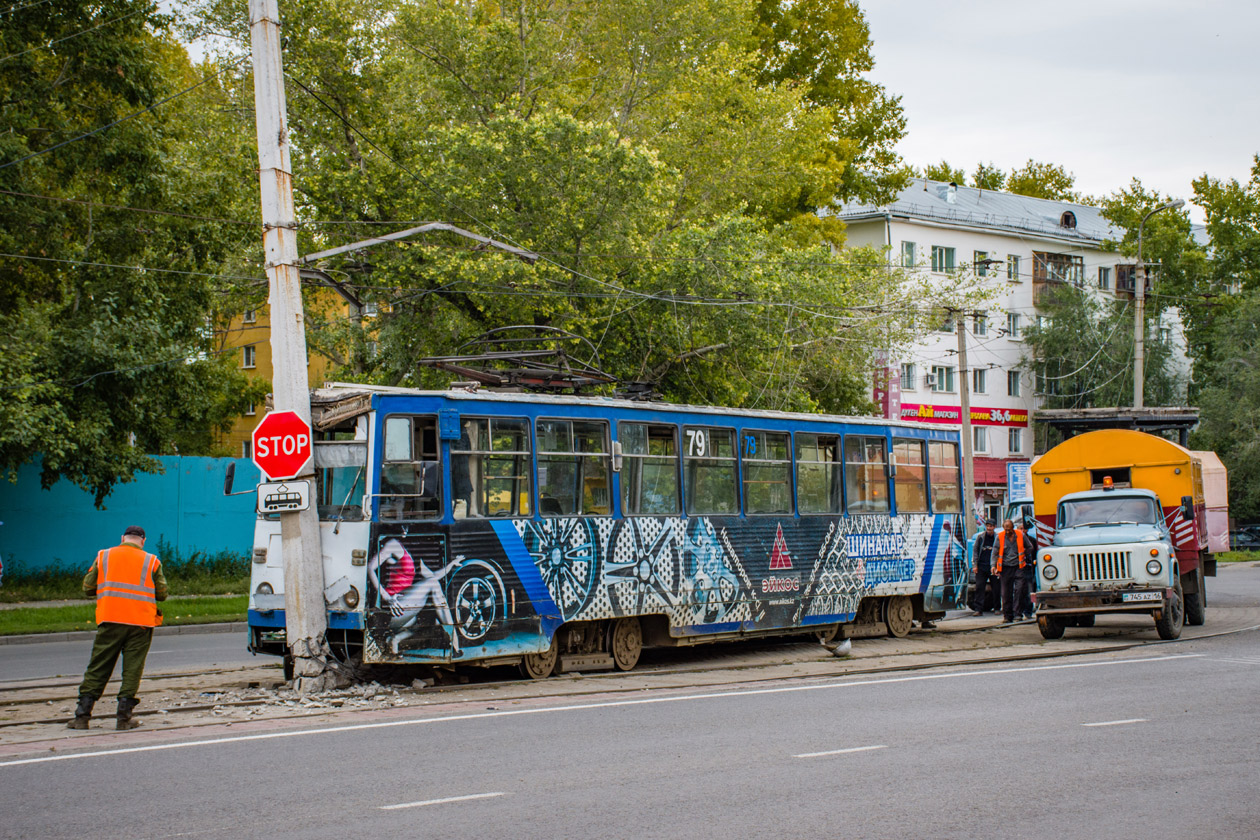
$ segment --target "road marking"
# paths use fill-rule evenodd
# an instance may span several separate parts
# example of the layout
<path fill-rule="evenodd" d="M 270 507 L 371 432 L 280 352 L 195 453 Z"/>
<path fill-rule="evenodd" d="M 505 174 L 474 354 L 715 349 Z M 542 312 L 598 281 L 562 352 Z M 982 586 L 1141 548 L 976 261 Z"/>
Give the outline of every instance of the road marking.
<path fill-rule="evenodd" d="M 795 758 L 809 758 L 861 752 L 884 749 L 887 748 L 886 745 L 874 745 L 870 746 L 866 746 L 803 754 L 794 755 Z"/>
<path fill-rule="evenodd" d="M 1084 723 L 1080 725 L 1086 727 L 1097 727 L 1123 725 L 1149 721 L 1146 719 L 1138 718 L 1136 719 L 1126 719 L 1100 722 Z"/>
<path fill-rule="evenodd" d="M 293 737 L 334 734 L 348 732 L 506 717 L 703 700 L 767 695 L 917 682 L 978 676 L 994 676 L 1006 674 L 1166 662 L 1201 657 L 1201 653 L 1131 659 L 1029 666 L 915 675 L 837 682 L 656 697 L 521 709 L 491 711 L 445 716 L 334 726 L 315 729 L 288 730 L 178 742 L 1 761 L 0 768 L 22 765 L 103 757 Z"/>
<path fill-rule="evenodd" d="M 507 795 L 505 792 L 491 792 L 487 793 L 474 794 L 407 803 L 384 806 L 380 806 L 379 810 L 395 810 L 412 808 L 445 803 L 501 797 Z"/>
<path fill-rule="evenodd" d="M 1260 665 L 1260 659 L 1236 658 L 1216 657 L 1209 660 L 1212 661 L 1254 665 Z"/>

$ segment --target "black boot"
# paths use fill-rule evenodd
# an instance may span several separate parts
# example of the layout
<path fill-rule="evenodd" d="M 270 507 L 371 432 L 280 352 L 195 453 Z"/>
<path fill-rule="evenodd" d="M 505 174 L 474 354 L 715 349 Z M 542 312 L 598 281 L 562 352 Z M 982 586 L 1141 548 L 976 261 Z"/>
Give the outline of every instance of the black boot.
<path fill-rule="evenodd" d="M 137 698 L 118 698 L 116 730 L 127 730 L 137 728 L 141 723 L 132 719 L 132 712 L 139 702 Z"/>
<path fill-rule="evenodd" d="M 67 724 L 67 728 L 77 730 L 85 730 L 89 728 L 89 723 L 93 707 L 95 702 L 98 698 L 96 696 L 85 694 L 81 694 L 78 699 L 78 703 L 75 712 L 74 719 Z"/>

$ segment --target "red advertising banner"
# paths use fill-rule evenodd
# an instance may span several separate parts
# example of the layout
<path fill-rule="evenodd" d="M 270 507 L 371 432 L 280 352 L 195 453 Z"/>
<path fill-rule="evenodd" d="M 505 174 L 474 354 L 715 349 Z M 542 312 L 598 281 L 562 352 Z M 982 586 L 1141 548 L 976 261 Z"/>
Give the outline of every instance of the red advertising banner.
<path fill-rule="evenodd" d="M 901 403 L 900 419 L 922 422 L 961 425 L 961 408 L 957 406 L 942 406 Z M 1012 427 L 1026 427 L 1030 421 L 1028 411 L 1021 409 L 1007 409 L 972 406 L 970 411 L 972 423 L 976 425 Z"/>
<path fill-rule="evenodd" d="M 880 352 L 875 354 L 875 365 L 873 387 L 873 401 L 879 406 L 881 415 L 886 418 L 894 419 L 901 416 L 900 367 L 888 363 L 887 353 Z"/>

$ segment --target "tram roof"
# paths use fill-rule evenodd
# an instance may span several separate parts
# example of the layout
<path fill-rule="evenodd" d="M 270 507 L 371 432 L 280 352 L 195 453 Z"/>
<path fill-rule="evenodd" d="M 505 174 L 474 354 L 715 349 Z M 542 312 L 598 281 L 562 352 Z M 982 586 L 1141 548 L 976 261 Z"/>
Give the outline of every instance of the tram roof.
<path fill-rule="evenodd" d="M 659 411 L 786 420 L 801 420 L 882 426 L 940 432 L 958 432 L 951 426 L 870 416 L 819 414 L 758 409 L 750 409 L 599 397 L 495 391 L 480 389 L 473 391 L 463 389 L 427 390 L 355 383 L 330 382 L 312 392 L 312 406 L 332 407 L 348 402 L 357 407 L 349 412 L 335 412 L 342 419 L 349 414 L 365 413 L 370 407 L 367 398 L 373 396 L 439 397 L 456 401 L 498 402 L 512 404 L 559 405 L 584 406 L 644 411 Z"/>

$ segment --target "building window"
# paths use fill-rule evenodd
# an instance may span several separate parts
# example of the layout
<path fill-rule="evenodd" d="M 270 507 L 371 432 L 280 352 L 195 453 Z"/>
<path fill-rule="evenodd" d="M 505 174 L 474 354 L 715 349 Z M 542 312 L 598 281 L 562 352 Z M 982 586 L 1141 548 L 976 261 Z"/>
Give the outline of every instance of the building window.
<path fill-rule="evenodd" d="M 252 345 L 247 345 L 242 348 L 242 368 L 251 369 L 256 367 L 256 348 Z"/>
<path fill-rule="evenodd" d="M 1020 376 L 1020 372 L 1015 370 L 1007 371 L 1008 396 L 1018 397 L 1021 393 Z"/>
<path fill-rule="evenodd" d="M 983 394 L 987 392 L 987 370 L 983 368 L 979 368 L 972 371 L 972 392 L 979 394 Z"/>
<path fill-rule="evenodd" d="M 951 366 L 933 366 L 930 379 L 931 385 L 931 390 L 935 392 L 952 392 L 955 390 L 954 379 L 955 368 Z"/>
<path fill-rule="evenodd" d="M 1171 342 L 1172 338 L 1172 330 L 1168 327 L 1159 327 L 1159 334 L 1160 342 L 1167 344 Z"/>
<path fill-rule="evenodd" d="M 973 265 L 976 275 L 980 277 L 984 277 L 988 275 L 989 268 L 988 255 L 988 251 L 973 251 Z"/>
<path fill-rule="evenodd" d="M 901 375 L 900 386 L 902 390 L 916 390 L 916 366 L 912 363 L 903 363 L 901 366 Z"/>
<path fill-rule="evenodd" d="M 256 415 L 256 404 L 252 402 L 249 403 L 245 412 L 245 416 L 252 416 Z"/>
<path fill-rule="evenodd" d="M 1016 282 L 1020 282 L 1021 278 L 1020 273 L 1020 256 L 1008 254 L 1006 261 L 1006 276 L 1008 281 Z"/>
<path fill-rule="evenodd" d="M 1022 453 L 1022 430 L 1017 428 L 1012 428 L 1008 430 L 1008 448 L 1010 454 L 1018 454 Z"/>
<path fill-rule="evenodd" d="M 945 319 L 937 328 L 939 332 L 946 333 L 953 333 L 955 324 L 954 317 L 950 315 L 945 318 Z"/>
<path fill-rule="evenodd" d="M 951 247 L 935 246 L 932 246 L 932 260 L 931 271 L 935 273 L 946 273 L 954 271 L 955 267 L 955 249 Z"/>
<path fill-rule="evenodd" d="M 973 438 L 973 451 L 979 453 L 986 453 L 989 451 L 988 444 L 988 427 L 980 426 L 976 426 L 972 428 Z"/>
<path fill-rule="evenodd" d="M 1007 336 L 1013 339 L 1018 339 L 1020 336 L 1021 325 L 1020 314 L 1016 312 L 1007 312 Z"/>
<path fill-rule="evenodd" d="M 247 440 L 241 442 L 241 457 L 247 459 L 251 457 L 251 441 Z"/>
<path fill-rule="evenodd" d="M 917 254 L 916 243 L 909 241 L 901 241 L 901 267 L 911 268 L 915 267 Z"/>
<path fill-rule="evenodd" d="M 365 302 L 362 306 L 361 313 L 363 318 L 374 318 L 378 316 L 379 312 L 379 305 L 375 302 Z"/>
<path fill-rule="evenodd" d="M 1084 282 L 1084 262 L 1082 256 L 1056 253 L 1034 252 L 1033 277 L 1034 283 L 1071 283 L 1080 287 Z"/>
<path fill-rule="evenodd" d="M 973 334 L 978 337 L 982 337 L 987 336 L 988 320 L 987 312 L 977 312 L 973 318 Z"/>
<path fill-rule="evenodd" d="M 1111 267 L 1098 267 L 1098 288 L 1102 290 L 1109 290 L 1111 285 Z"/>
<path fill-rule="evenodd" d="M 257 310 L 252 308 L 245 310 L 242 317 L 243 323 L 249 324 L 256 323 L 257 319 Z"/>

